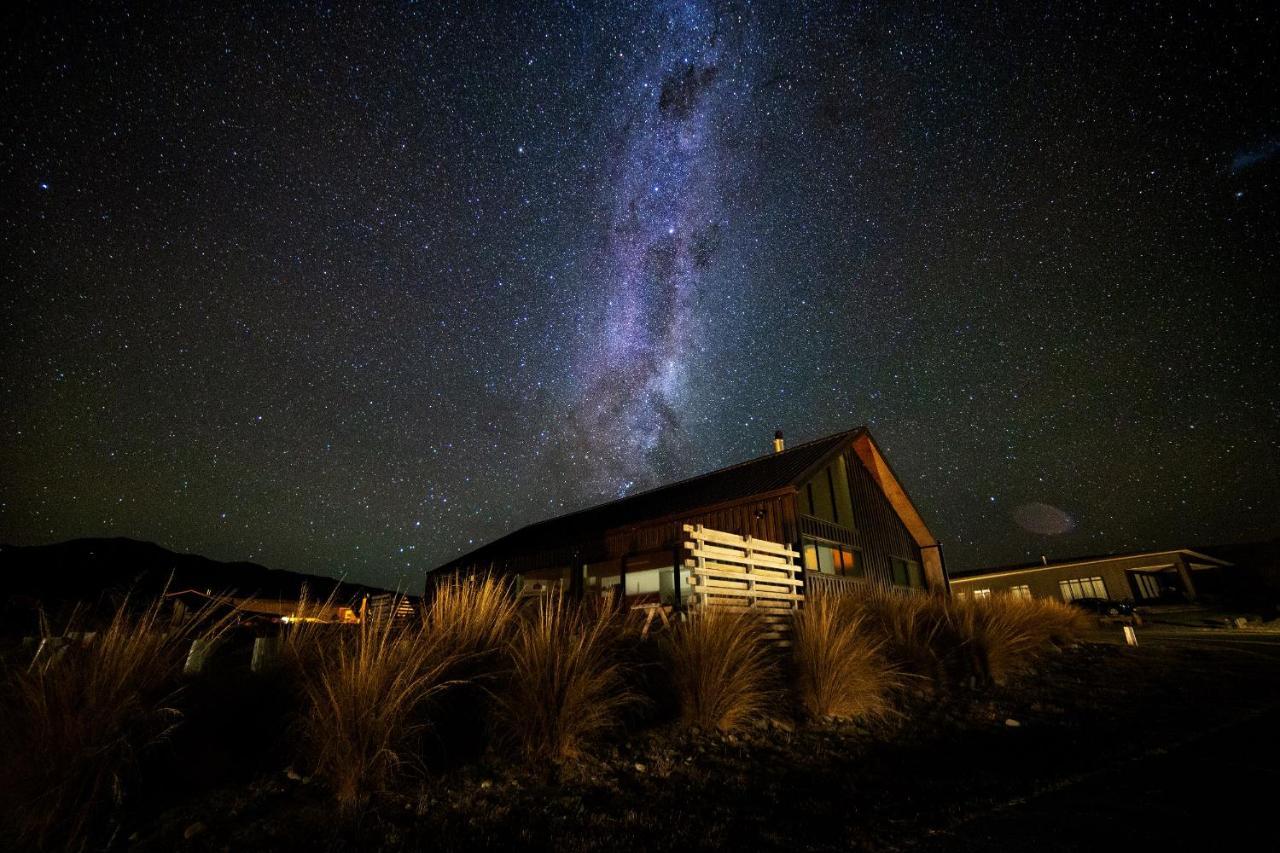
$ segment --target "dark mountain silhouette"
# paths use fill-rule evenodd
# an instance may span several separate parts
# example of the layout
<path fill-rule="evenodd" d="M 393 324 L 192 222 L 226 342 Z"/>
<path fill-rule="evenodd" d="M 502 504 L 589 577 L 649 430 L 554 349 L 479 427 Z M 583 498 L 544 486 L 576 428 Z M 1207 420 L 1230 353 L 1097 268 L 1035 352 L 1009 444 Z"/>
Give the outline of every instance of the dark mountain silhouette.
<path fill-rule="evenodd" d="M 153 543 L 123 538 L 90 538 L 37 546 L 0 545 L 0 573 L 6 597 L 30 597 L 46 604 L 62 601 L 93 603 L 131 593 L 137 596 L 155 596 L 167 587 L 172 591 L 191 589 L 265 598 L 297 599 L 305 586 L 310 598 L 325 600 L 333 593 L 335 600 L 348 600 L 364 593 L 382 593 L 382 589 L 343 582 L 327 577 L 272 569 L 250 562 L 220 562 L 199 555 L 174 552 Z"/>

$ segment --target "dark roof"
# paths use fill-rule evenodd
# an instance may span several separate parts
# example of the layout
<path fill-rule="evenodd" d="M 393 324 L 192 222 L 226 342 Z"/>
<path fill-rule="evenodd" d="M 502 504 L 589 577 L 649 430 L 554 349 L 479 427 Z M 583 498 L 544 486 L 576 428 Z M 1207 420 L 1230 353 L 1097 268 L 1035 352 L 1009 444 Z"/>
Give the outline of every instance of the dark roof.
<path fill-rule="evenodd" d="M 437 570 L 488 558 L 488 554 L 549 548 L 572 540 L 580 530 L 608 530 L 771 492 L 803 482 L 815 470 L 865 431 L 864 426 L 807 442 L 780 452 L 773 453 L 607 503 L 529 525 L 440 566 Z"/>
<path fill-rule="evenodd" d="M 1038 560 L 998 566 L 953 571 L 949 572 L 949 577 L 954 580 L 1039 568 L 1053 567 L 1059 565 L 1069 565 L 1168 553 L 1186 551 L 1203 554 L 1212 557 L 1217 557 L 1201 548 L 1169 547 L 1127 551 L 1109 552 L 1080 556 L 1048 559 L 1048 561 Z"/>

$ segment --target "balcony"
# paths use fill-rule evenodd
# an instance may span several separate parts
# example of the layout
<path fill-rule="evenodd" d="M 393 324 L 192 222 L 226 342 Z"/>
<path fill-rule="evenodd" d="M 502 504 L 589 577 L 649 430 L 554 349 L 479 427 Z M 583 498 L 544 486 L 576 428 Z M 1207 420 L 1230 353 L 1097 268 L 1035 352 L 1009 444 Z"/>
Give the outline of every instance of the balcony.
<path fill-rule="evenodd" d="M 836 575 L 806 570 L 803 574 L 804 586 L 804 591 L 807 598 L 815 598 L 829 596 L 840 596 L 856 594 L 864 594 L 870 590 L 870 582 L 865 578 Z"/>

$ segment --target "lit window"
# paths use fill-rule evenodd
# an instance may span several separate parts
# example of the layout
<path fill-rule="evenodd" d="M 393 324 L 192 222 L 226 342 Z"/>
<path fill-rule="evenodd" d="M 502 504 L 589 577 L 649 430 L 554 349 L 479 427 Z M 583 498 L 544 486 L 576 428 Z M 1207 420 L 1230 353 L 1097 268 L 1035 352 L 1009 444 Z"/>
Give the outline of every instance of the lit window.
<path fill-rule="evenodd" d="M 1029 585 L 1025 584 L 1020 585 L 1015 585 L 1009 588 L 1008 592 L 1011 597 L 1022 599 L 1031 599 L 1032 597 L 1031 591 Z"/>
<path fill-rule="evenodd" d="M 991 597 L 991 588 L 981 588 L 972 590 L 972 597 L 975 599 L 987 599 Z"/>
<path fill-rule="evenodd" d="M 1059 581 L 1060 592 L 1063 599 L 1069 601 L 1086 598 L 1093 598 L 1108 599 L 1109 596 L 1102 578 L 1098 576 L 1079 578 Z"/>

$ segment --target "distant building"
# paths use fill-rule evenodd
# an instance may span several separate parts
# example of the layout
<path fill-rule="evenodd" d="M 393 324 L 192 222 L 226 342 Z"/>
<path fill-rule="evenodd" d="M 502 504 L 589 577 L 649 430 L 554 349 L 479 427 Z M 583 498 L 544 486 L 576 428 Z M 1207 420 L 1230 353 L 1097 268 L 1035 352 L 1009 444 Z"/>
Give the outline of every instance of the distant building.
<path fill-rule="evenodd" d="M 985 597 L 999 592 L 1017 596 L 1071 600 L 1081 598 L 1096 598 L 1150 603 L 1170 599 L 1193 601 L 1200 595 L 1198 578 L 1206 578 L 1231 563 L 1190 549 L 1176 549 L 1049 561 L 956 573 L 951 578 L 952 591 L 959 597 Z"/>
<path fill-rule="evenodd" d="M 688 574 L 682 549 L 683 525 L 690 524 L 791 545 L 802 557 L 806 585 L 851 586 L 869 583 L 947 593 L 947 579 L 940 547 L 866 428 L 856 428 L 785 449 L 781 433 L 776 434 L 772 453 L 735 465 L 578 512 L 529 525 L 437 568 L 430 577 L 457 572 L 487 572 L 516 577 L 519 588 L 529 593 L 557 587 L 576 596 L 618 587 L 627 596 L 682 604 L 688 595 Z"/>

